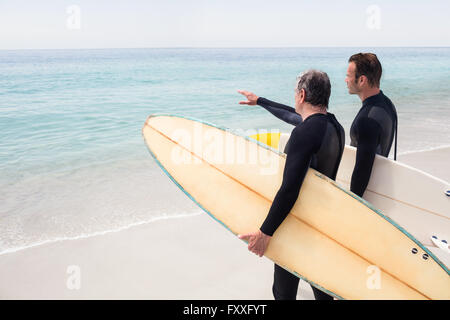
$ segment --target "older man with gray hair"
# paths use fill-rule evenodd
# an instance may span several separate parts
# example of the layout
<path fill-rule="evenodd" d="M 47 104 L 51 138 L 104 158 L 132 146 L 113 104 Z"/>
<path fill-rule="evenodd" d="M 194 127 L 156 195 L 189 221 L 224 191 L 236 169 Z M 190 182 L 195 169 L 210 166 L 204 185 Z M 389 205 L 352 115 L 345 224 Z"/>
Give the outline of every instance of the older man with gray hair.
<path fill-rule="evenodd" d="M 248 249 L 259 256 L 264 254 L 272 236 L 291 210 L 298 197 L 302 183 L 309 167 L 313 168 L 334 180 L 335 179 L 345 144 L 345 137 L 344 130 L 332 113 L 327 112 L 331 88 L 330 80 L 325 72 L 314 70 L 308 70 L 298 77 L 295 93 L 295 109 L 266 99 L 247 91 L 237 91 L 246 97 L 248 101 L 241 101 L 240 104 L 255 105 L 261 105 L 276 116 L 295 126 L 285 149 L 287 156 L 281 186 L 276 195 L 266 218 L 258 231 L 238 236 L 242 239 L 248 241 Z M 276 300 L 296 300 L 299 278 L 275 264 L 274 279 L 272 290 Z M 316 300 L 328 300 L 333 298 L 312 286 Z"/>

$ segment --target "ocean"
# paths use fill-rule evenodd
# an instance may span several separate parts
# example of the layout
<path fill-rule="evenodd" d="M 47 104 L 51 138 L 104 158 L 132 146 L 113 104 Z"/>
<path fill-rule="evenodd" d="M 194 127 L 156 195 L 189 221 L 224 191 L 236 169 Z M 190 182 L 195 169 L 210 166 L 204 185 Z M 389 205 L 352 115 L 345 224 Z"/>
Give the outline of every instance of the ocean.
<path fill-rule="evenodd" d="M 347 138 L 350 125 L 361 105 L 359 98 L 348 93 L 344 80 L 349 56 L 357 52 L 375 52 L 383 65 L 381 89 L 396 105 L 399 118 L 399 154 L 450 146 L 450 48 L 246 48 L 212 49 L 177 48 L 169 49 L 24 50 L 0 52 L 0 254 L 14 251 L 48 242 L 97 235 L 160 219 L 198 214 L 200 210 L 170 181 L 153 161 L 142 138 L 141 129 L 148 115 L 155 113 L 168 113 L 189 116 L 234 129 L 277 129 L 290 132 L 292 127 L 279 121 L 260 107 L 238 105 L 245 98 L 237 93 L 238 89 L 249 90 L 260 96 L 293 106 L 295 79 L 302 71 L 313 68 L 328 72 L 332 86 L 329 111 L 334 113 L 346 130 Z"/>

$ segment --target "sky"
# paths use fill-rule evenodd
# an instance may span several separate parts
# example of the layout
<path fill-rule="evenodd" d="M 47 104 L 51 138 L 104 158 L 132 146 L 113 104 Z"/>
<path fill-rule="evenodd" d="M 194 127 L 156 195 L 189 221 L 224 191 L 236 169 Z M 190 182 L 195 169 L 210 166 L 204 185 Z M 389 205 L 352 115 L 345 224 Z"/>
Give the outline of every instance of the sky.
<path fill-rule="evenodd" d="M 328 0 L 321 1 L 287 0 L 268 1 L 244 0 L 146 0 L 38 0 L 0 0 L 0 49 L 60 49 L 83 48 L 138 48 L 161 47 L 298 47 L 347 46 L 351 47 L 400 46 L 450 46 L 450 0 L 409 1 L 375 0 L 370 1 Z"/>

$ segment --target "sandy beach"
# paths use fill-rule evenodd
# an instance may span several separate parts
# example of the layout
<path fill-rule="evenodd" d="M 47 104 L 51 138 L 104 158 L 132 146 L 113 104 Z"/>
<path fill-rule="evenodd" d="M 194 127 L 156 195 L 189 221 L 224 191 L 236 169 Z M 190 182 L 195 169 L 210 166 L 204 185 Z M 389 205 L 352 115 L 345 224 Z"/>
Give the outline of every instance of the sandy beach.
<path fill-rule="evenodd" d="M 55 242 L 0 255 L 0 299 L 272 299 L 271 289 L 273 273 L 273 263 L 266 258 L 260 258 L 250 253 L 244 243 L 205 213 L 193 216 L 161 220 L 120 231 L 81 239 Z M 446 181 L 450 181 L 450 170 L 447 164 L 450 157 L 450 147 L 431 151 L 399 155 L 399 161 L 420 169 Z M 301 281 L 298 299 L 313 299 L 312 291 L 307 283 Z"/>

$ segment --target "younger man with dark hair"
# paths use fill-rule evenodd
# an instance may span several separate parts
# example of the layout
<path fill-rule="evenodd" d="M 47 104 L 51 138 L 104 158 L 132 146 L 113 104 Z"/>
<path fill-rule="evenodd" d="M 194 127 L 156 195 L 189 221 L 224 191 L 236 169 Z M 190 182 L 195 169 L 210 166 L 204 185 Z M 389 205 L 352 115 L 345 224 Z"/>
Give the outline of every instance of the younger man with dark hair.
<path fill-rule="evenodd" d="M 393 141 L 394 137 L 397 133 L 397 115 L 395 107 L 389 98 L 384 95 L 380 88 L 380 80 L 382 73 L 382 67 L 376 55 L 372 53 L 359 53 L 353 55 L 349 58 L 349 62 L 346 79 L 345 79 L 350 94 L 357 94 L 362 102 L 362 106 L 354 120 L 350 128 L 351 145 L 357 147 L 356 161 L 354 170 L 352 176 L 350 190 L 362 198 L 371 176 L 373 163 L 376 154 L 388 157 Z M 396 146 L 393 157 L 396 158 Z"/>

